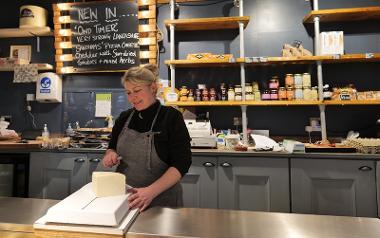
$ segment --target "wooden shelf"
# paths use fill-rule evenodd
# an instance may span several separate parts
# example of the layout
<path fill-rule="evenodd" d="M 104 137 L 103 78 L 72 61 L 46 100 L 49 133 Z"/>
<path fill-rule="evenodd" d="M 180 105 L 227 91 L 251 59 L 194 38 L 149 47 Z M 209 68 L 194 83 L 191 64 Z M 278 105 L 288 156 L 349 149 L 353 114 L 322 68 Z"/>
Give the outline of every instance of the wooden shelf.
<path fill-rule="evenodd" d="M 314 17 L 320 17 L 320 22 L 335 22 L 352 21 L 375 20 L 380 20 L 380 7 L 364 7 L 362 8 L 349 8 L 335 9 L 331 9 L 312 11 L 304 17 L 303 22 L 306 23 L 313 23 Z"/>
<path fill-rule="evenodd" d="M 255 62 L 249 62 L 253 60 L 250 60 L 248 56 L 245 59 L 239 58 L 236 59 L 237 62 L 244 62 L 248 65 L 260 65 L 283 64 L 311 64 L 317 61 L 321 61 L 324 63 L 336 63 L 359 62 L 375 62 L 380 61 L 380 53 L 368 53 L 366 54 L 356 54 L 334 55 L 315 56 L 295 57 L 260 57 L 255 57 L 257 58 Z"/>
<path fill-rule="evenodd" d="M 44 71 L 42 70 L 52 70 L 53 68 L 53 66 L 49 64 L 41 63 L 35 63 L 36 66 L 37 64 L 38 70 Z M 14 66 L 0 66 L 0 71 L 14 71 Z"/>
<path fill-rule="evenodd" d="M 337 100 L 334 100 L 330 101 L 324 101 L 324 104 L 327 105 L 335 105 L 339 106 L 348 105 L 380 105 L 380 100 L 355 100 L 345 101 Z"/>
<path fill-rule="evenodd" d="M 250 106 L 306 106 L 319 105 L 323 103 L 320 101 L 306 101 L 302 100 L 298 101 L 280 101 L 274 100 L 272 101 L 204 101 L 182 102 L 165 102 L 165 105 L 172 106 L 181 106 L 185 107 L 198 106 L 239 106 L 243 105 Z"/>
<path fill-rule="evenodd" d="M 235 61 L 237 62 L 228 62 L 228 60 L 216 60 L 218 59 L 212 60 L 205 60 L 199 59 L 201 60 L 165 60 L 165 64 L 170 65 L 176 66 L 178 68 L 185 68 L 204 67 L 231 67 L 238 66 L 240 61 L 241 62 L 245 62 L 242 59 L 238 60 Z"/>
<path fill-rule="evenodd" d="M 171 24 L 175 26 L 175 31 L 188 31 L 203 30 L 238 29 L 239 27 L 239 22 L 243 22 L 245 28 L 248 23 L 250 18 L 251 17 L 245 16 L 241 17 L 227 17 L 205 18 L 195 18 L 185 19 L 165 20 L 164 22 L 166 27 L 169 27 Z"/>
<path fill-rule="evenodd" d="M 6 28 L 0 29 L 0 38 L 5 38 L 20 37 L 24 37 L 43 36 L 51 36 L 54 34 L 53 33 L 50 28 L 51 27 L 33 27 L 31 28 Z"/>

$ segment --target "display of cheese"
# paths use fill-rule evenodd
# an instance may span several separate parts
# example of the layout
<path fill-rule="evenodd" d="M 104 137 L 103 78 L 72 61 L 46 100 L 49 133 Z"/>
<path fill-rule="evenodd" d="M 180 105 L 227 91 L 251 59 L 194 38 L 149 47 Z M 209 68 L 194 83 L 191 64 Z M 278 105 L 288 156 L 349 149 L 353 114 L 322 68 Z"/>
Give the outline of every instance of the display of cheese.
<path fill-rule="evenodd" d="M 124 195 L 126 192 L 126 186 L 125 175 L 121 174 L 122 173 L 110 172 L 93 172 L 92 177 L 93 192 L 95 193 L 96 197 L 104 197 L 111 196 Z"/>

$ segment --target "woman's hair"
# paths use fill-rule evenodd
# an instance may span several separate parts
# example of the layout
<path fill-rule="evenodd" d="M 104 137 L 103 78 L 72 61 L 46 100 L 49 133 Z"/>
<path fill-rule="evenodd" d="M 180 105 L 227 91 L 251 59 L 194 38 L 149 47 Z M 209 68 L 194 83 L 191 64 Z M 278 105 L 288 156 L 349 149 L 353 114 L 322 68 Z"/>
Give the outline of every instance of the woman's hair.
<path fill-rule="evenodd" d="M 121 80 L 123 86 L 126 82 L 130 82 L 136 84 L 149 85 L 157 82 L 159 73 L 158 70 L 157 66 L 152 64 L 148 64 L 144 66 L 139 66 L 133 67 L 127 70 L 123 76 Z"/>

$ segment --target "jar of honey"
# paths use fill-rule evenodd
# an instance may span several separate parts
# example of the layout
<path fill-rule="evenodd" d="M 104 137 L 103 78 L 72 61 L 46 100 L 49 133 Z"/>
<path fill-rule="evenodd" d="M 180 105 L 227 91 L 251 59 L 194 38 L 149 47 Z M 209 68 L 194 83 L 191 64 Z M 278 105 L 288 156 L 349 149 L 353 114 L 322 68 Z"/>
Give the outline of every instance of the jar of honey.
<path fill-rule="evenodd" d="M 291 86 L 292 88 L 294 85 L 294 79 L 293 74 L 286 74 L 285 81 L 285 86 L 287 87 Z"/>
<path fill-rule="evenodd" d="M 287 100 L 287 95 L 285 87 L 280 87 L 278 93 L 279 100 Z"/>

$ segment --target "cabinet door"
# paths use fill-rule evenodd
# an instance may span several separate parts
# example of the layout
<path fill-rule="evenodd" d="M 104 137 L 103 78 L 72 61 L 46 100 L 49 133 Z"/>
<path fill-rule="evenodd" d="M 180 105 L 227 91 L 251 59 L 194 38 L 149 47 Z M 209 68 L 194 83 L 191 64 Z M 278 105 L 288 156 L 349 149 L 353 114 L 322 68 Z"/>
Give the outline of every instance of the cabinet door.
<path fill-rule="evenodd" d="M 288 159 L 282 158 L 261 158 L 237 157 L 233 158 L 229 157 L 218 157 L 219 166 L 218 171 L 218 194 L 219 208 L 226 209 L 281 212 L 290 212 Z"/>
<path fill-rule="evenodd" d="M 376 217 L 377 213 L 376 196 L 375 171 L 375 161 L 351 160 L 337 160 L 315 159 L 310 158 L 308 159 L 291 159 L 291 178 L 292 200 L 292 212 L 299 213 L 305 213 L 335 215 Z"/>
<path fill-rule="evenodd" d="M 208 208 L 217 208 L 217 166 L 216 157 L 192 156 L 192 165 L 190 168 L 188 173 L 182 178 L 181 182 L 183 189 L 183 198 L 185 207 Z"/>
<path fill-rule="evenodd" d="M 106 171 L 113 172 L 116 170 L 116 166 L 110 168 L 103 166 L 102 161 L 103 155 L 105 154 L 98 154 L 94 153 L 92 154 L 87 154 L 87 157 L 89 165 L 89 169 L 87 175 L 87 182 L 91 182 L 92 180 L 92 173 L 95 171 Z"/>
<path fill-rule="evenodd" d="M 29 197 L 52 199 L 62 199 L 79 189 L 86 183 L 86 176 L 88 169 L 88 165 L 86 162 L 86 154 L 65 153 L 34 152 L 36 153 L 31 153 L 30 160 Z"/>

